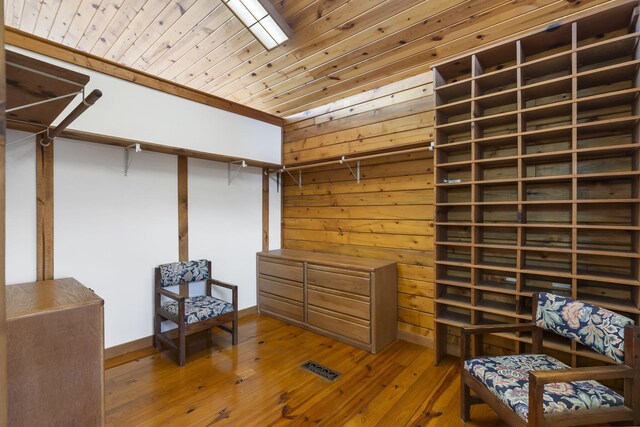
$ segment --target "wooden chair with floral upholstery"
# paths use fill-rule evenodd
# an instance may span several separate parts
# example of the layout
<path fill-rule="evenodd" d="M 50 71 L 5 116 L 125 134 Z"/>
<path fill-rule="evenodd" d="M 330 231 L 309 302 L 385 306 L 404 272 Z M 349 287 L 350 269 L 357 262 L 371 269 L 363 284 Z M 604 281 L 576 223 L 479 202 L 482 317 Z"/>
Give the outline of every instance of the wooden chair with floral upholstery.
<path fill-rule="evenodd" d="M 186 357 L 186 336 L 215 327 L 219 327 L 232 335 L 232 344 L 236 346 L 238 339 L 238 297 L 237 286 L 210 278 L 211 262 L 206 260 L 196 260 L 198 261 L 179 262 L 161 265 L 155 268 L 155 301 L 154 340 L 156 348 L 160 351 L 162 343 L 178 351 L 178 364 L 183 367 Z M 178 325 L 178 340 L 177 344 L 165 333 L 161 332 L 161 323 L 165 320 L 170 320 Z M 232 301 L 228 302 L 212 296 L 212 285 L 232 290 Z M 190 284 L 205 282 L 205 295 L 190 296 L 189 291 Z M 165 288 L 179 285 L 179 295 Z M 227 326 L 230 322 L 232 327 Z M 164 302 L 163 297 L 167 298 Z"/>
<path fill-rule="evenodd" d="M 603 308 L 550 293 L 534 294 L 533 313 L 534 322 L 524 324 L 504 325 L 484 325 L 463 327 L 461 338 L 461 417 L 464 422 L 470 419 L 470 405 L 478 403 L 487 403 L 511 426 L 550 426 L 596 424 L 619 422 L 632 425 L 640 425 L 640 328 L 633 325 L 633 320 Z M 572 368 L 552 357 L 542 353 L 542 334 L 544 329 L 573 340 L 609 358 L 615 364 L 608 366 Z M 477 340 L 484 334 L 498 332 L 532 332 L 532 354 L 525 354 L 491 357 L 470 357 L 470 337 L 475 335 Z M 622 379 L 625 387 L 621 395 L 597 381 Z M 474 348 L 481 348 L 477 341 Z M 477 396 L 471 396 L 471 389 Z"/>

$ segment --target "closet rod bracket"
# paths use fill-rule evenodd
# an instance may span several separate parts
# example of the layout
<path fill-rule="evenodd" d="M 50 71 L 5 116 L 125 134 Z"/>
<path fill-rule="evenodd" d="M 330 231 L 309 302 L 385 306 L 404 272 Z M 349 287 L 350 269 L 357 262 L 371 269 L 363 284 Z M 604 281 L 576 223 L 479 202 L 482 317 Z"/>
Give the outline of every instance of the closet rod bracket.
<path fill-rule="evenodd" d="M 124 176 L 128 176 L 128 171 L 130 167 L 133 160 L 133 159 L 130 155 L 130 149 L 134 148 L 136 153 L 140 153 L 142 151 L 141 147 L 139 143 L 137 143 L 131 145 L 124 148 Z"/>
<path fill-rule="evenodd" d="M 302 170 L 300 169 L 298 169 L 298 179 L 297 179 L 292 175 L 290 171 L 286 169 L 286 166 L 283 166 L 281 172 L 286 172 L 291 178 L 298 186 L 301 190 L 302 186 Z"/>
<path fill-rule="evenodd" d="M 237 160 L 239 161 L 234 161 L 229 163 L 228 166 L 228 185 L 231 185 L 232 180 L 240 173 L 241 169 L 245 168 L 248 166 L 245 160 Z M 232 174 L 232 165 L 238 165 L 236 169 L 235 169 Z"/>
<path fill-rule="evenodd" d="M 348 161 L 345 156 L 342 156 L 341 161 L 340 159 L 338 163 L 346 165 L 352 175 L 356 178 L 356 181 L 359 185 L 360 181 L 360 160 L 356 160 L 356 172 L 354 172 L 350 165 L 349 166 Z"/>

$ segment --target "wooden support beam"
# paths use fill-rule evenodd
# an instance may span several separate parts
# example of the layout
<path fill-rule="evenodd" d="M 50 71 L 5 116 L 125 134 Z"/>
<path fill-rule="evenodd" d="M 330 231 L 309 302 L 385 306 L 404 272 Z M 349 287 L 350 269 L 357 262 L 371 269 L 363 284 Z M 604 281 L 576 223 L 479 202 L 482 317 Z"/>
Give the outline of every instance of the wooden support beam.
<path fill-rule="evenodd" d="M 0 425 L 7 425 L 7 363 L 6 320 L 5 297 L 5 148 L 6 141 L 5 114 L 6 97 L 5 78 L 5 50 L 1 48 L 0 53 L 0 123 L 2 123 L 0 130 Z M 0 22 L 4 22 L 3 4 L 0 2 Z M 0 43 L 4 45 L 4 32 L 0 30 Z"/>
<path fill-rule="evenodd" d="M 262 171 L 262 250 L 265 251 L 269 250 L 269 169 L 264 168 Z"/>
<path fill-rule="evenodd" d="M 54 278 L 54 255 L 53 251 L 54 235 L 54 143 L 45 146 L 39 143 L 43 139 L 38 135 L 36 146 L 36 187 L 37 209 L 37 280 L 50 280 Z"/>
<path fill-rule="evenodd" d="M 179 251 L 179 261 L 189 261 L 188 221 L 188 157 L 178 156 L 177 160 L 178 162 L 178 229 Z"/>

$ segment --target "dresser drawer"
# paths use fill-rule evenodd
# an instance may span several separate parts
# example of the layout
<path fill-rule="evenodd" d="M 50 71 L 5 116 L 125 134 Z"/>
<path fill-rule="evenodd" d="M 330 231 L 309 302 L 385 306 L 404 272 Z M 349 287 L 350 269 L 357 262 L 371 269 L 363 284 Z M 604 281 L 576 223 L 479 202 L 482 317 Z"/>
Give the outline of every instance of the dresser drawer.
<path fill-rule="evenodd" d="M 309 306 L 307 314 L 307 320 L 308 324 L 326 331 L 338 334 L 342 336 L 368 344 L 370 343 L 370 323 L 350 316 L 342 315 L 326 310 L 310 307 Z"/>
<path fill-rule="evenodd" d="M 259 275 L 259 290 L 267 293 L 296 301 L 302 303 L 303 301 L 303 291 L 302 284 L 284 279 L 278 279 L 267 276 Z"/>
<path fill-rule="evenodd" d="M 304 275 L 303 272 L 303 263 L 283 260 L 274 260 L 266 258 L 260 258 L 259 263 L 259 273 L 262 275 L 266 275 L 302 283 Z"/>
<path fill-rule="evenodd" d="M 303 309 L 303 305 L 292 300 L 289 300 L 260 292 L 259 297 L 260 298 L 259 307 L 260 311 L 264 311 L 302 322 L 304 318 Z"/>
<path fill-rule="evenodd" d="M 312 265 L 308 265 L 307 276 L 307 283 L 311 285 L 323 287 L 366 296 L 370 296 L 370 274 L 365 272 L 327 267 Z"/>
<path fill-rule="evenodd" d="M 370 303 L 367 297 L 358 296 L 356 299 L 348 296 L 350 294 L 339 293 L 334 291 L 330 293 L 325 289 L 309 286 L 307 296 L 309 305 L 319 307 L 360 318 L 366 320 L 370 320 Z"/>

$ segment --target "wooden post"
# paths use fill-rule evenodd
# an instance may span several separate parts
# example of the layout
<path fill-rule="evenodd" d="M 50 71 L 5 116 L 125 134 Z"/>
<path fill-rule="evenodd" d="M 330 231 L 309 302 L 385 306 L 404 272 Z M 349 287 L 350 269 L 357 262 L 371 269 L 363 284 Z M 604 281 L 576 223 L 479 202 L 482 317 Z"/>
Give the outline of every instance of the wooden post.
<path fill-rule="evenodd" d="M 178 156 L 178 228 L 179 250 L 179 261 L 189 261 L 188 227 L 188 158 L 183 156 Z"/>
<path fill-rule="evenodd" d="M 36 186 L 37 208 L 37 276 L 38 280 L 50 280 L 54 278 L 54 191 L 54 143 L 50 143 L 47 147 L 41 144 L 42 139 L 39 135 L 36 142 Z"/>
<path fill-rule="evenodd" d="M 262 251 L 269 251 L 269 170 L 263 167 L 262 172 Z"/>
<path fill-rule="evenodd" d="M 5 111 L 6 100 L 5 81 L 5 54 L 4 49 L 0 49 L 0 121 L 2 125 L 0 129 L 0 425 L 7 425 L 7 366 L 6 319 L 5 296 L 5 148 L 5 134 L 6 130 Z M 4 46 L 4 22 L 3 3 L 0 3 L 0 43 Z"/>

